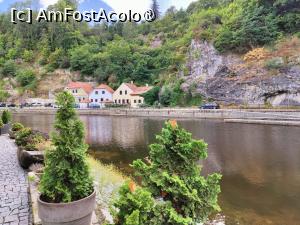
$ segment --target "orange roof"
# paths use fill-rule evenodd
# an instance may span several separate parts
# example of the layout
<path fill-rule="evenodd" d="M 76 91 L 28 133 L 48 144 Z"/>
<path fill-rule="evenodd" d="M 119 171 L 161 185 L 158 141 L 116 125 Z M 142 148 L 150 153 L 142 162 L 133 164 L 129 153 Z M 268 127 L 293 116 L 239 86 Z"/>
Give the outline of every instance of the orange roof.
<path fill-rule="evenodd" d="M 139 87 L 132 93 L 131 94 L 132 96 L 141 95 L 147 92 L 153 88 L 148 86 L 142 86 L 144 87 Z"/>
<path fill-rule="evenodd" d="M 137 87 L 135 84 L 131 83 L 125 83 L 125 85 L 126 85 L 134 92 L 130 94 L 132 95 L 130 96 L 134 96 L 143 94 L 147 92 L 153 88 L 154 87 L 148 86 Z"/>
<path fill-rule="evenodd" d="M 88 95 L 91 91 L 92 93 L 93 88 L 91 84 L 84 82 L 72 82 L 68 84 L 67 88 L 71 89 L 75 89 L 79 88 L 83 89 Z"/>
<path fill-rule="evenodd" d="M 112 88 L 105 84 L 103 84 L 99 85 L 96 89 L 104 89 L 111 93 L 112 95 L 114 92 L 114 90 Z"/>
<path fill-rule="evenodd" d="M 138 88 L 135 84 L 131 83 L 125 83 L 125 85 L 129 87 L 132 91 L 134 91 Z"/>

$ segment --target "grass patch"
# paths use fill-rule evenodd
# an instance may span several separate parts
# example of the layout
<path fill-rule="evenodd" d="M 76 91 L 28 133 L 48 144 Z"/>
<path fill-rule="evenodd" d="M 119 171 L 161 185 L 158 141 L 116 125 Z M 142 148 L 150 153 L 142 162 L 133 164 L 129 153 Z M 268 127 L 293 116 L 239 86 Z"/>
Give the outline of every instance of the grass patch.
<path fill-rule="evenodd" d="M 94 179 L 95 184 L 97 193 L 97 202 L 98 208 L 99 208 L 108 212 L 110 207 L 111 200 L 115 199 L 116 196 L 120 187 L 125 181 L 129 179 L 129 178 L 122 174 L 115 166 L 111 165 L 105 165 L 103 164 L 99 161 L 90 156 L 88 158 L 88 166 L 89 164 L 91 174 Z"/>

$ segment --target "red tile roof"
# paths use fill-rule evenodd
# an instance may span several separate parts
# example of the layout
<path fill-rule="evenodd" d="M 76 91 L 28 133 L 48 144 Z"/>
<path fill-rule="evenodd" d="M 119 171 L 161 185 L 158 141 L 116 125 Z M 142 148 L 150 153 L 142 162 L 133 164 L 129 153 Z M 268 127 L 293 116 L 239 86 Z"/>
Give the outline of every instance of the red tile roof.
<path fill-rule="evenodd" d="M 67 88 L 72 89 L 76 89 L 80 88 L 83 89 L 88 95 L 91 91 L 92 93 L 93 88 L 91 84 L 84 82 L 72 82 L 68 84 Z"/>
<path fill-rule="evenodd" d="M 152 89 L 152 87 L 150 86 L 145 86 L 137 87 L 135 84 L 131 83 L 125 83 L 125 85 L 126 85 L 134 92 L 130 94 L 133 96 L 140 95 L 145 93 Z"/>
<path fill-rule="evenodd" d="M 104 89 L 111 93 L 112 95 L 114 92 L 114 90 L 112 88 L 105 84 L 103 84 L 99 85 L 96 89 Z"/>

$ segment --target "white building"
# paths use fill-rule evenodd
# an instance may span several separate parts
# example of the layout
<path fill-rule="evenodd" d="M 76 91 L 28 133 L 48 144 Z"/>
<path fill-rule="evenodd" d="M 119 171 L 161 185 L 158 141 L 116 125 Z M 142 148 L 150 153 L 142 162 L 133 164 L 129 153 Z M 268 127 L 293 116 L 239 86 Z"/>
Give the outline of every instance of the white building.
<path fill-rule="evenodd" d="M 90 107 L 101 108 L 105 107 L 105 104 L 109 103 L 113 103 L 113 98 L 114 90 L 110 87 L 108 85 L 102 84 L 101 85 L 93 89 L 93 91 L 89 94 L 90 106 Z"/>

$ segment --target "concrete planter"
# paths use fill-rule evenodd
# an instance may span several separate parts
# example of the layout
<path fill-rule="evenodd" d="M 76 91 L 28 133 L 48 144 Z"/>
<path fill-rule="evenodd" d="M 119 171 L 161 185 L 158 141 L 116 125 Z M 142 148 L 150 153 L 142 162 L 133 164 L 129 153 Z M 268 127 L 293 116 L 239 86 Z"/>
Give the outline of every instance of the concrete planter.
<path fill-rule="evenodd" d="M 18 159 L 20 166 L 24 169 L 28 169 L 32 164 L 39 163 L 43 163 L 44 161 L 44 152 L 34 151 L 29 151 L 23 150 L 23 149 L 19 147 L 17 153 Z"/>
<path fill-rule="evenodd" d="M 69 203 L 47 203 L 38 198 L 38 214 L 42 222 L 42 225 L 90 225 L 92 221 L 92 217 L 96 204 L 96 192 L 94 191 L 91 195 L 83 199 Z"/>
<path fill-rule="evenodd" d="M 11 127 L 11 125 L 9 124 L 4 124 L 6 125 L 2 125 L 4 126 L 0 128 L 0 135 L 7 134 L 8 134 Z"/>

